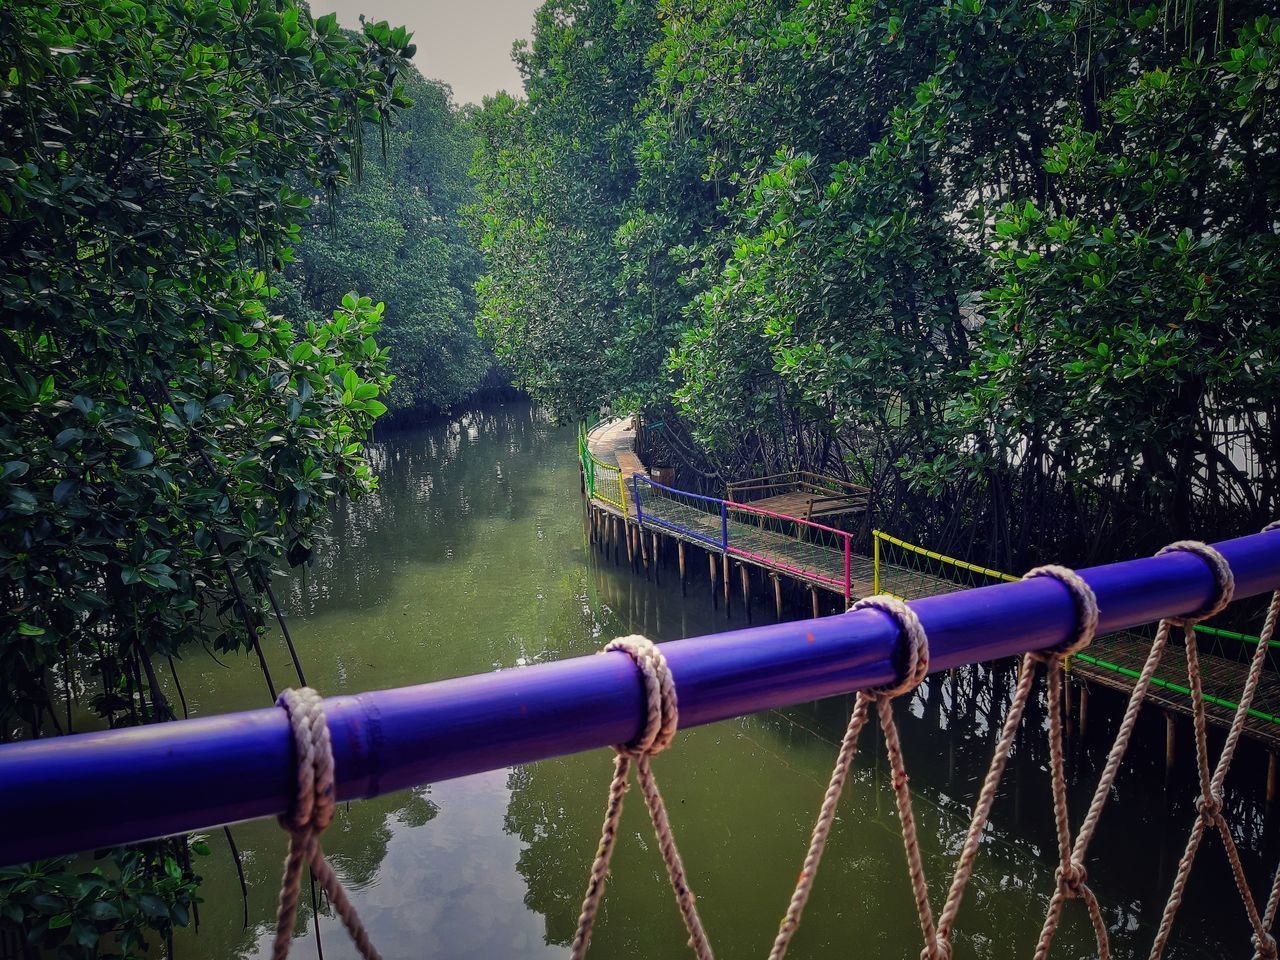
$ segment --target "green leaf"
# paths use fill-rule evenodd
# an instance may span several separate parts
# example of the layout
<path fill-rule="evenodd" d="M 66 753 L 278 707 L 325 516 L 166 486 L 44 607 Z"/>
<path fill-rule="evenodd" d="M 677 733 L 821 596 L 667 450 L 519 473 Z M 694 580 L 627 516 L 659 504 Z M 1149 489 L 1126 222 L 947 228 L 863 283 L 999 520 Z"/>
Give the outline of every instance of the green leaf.
<path fill-rule="evenodd" d="M 154 461 L 154 456 L 150 451 L 139 449 L 130 452 L 125 458 L 123 462 L 126 469 L 136 470 L 143 469 L 151 465 Z"/>
<path fill-rule="evenodd" d="M 100 899 L 90 904 L 88 911 L 90 918 L 97 921 L 106 921 L 120 919 L 121 913 L 117 905 L 110 901 Z"/>

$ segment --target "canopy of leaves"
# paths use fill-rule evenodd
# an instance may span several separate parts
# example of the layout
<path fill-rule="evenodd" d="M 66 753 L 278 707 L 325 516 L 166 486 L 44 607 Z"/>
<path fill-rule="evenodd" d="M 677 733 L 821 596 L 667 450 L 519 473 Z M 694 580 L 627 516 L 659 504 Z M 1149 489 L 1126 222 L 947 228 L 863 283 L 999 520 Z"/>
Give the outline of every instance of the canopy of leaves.
<path fill-rule="evenodd" d="M 490 264 L 479 288 L 485 328 L 501 354 L 519 358 L 519 379 L 570 414 L 610 404 L 654 412 L 678 451 L 696 439 L 708 466 L 722 474 L 806 468 L 847 473 L 877 488 L 879 521 L 961 551 L 980 541 L 987 562 L 1020 565 L 1047 551 L 1083 559 L 1173 533 L 1247 529 L 1280 507 L 1280 281 L 1275 270 L 1280 222 L 1280 26 L 1266 6 L 1072 1 L 1049 5 L 997 0 L 718 0 L 711 2 L 558 0 L 543 8 L 526 62 L 526 101 L 489 100 L 480 118 L 478 233 Z"/>
<path fill-rule="evenodd" d="M 173 663 L 193 645 L 226 650 L 256 647 L 263 622 L 261 596 L 276 561 L 304 562 L 333 497 L 365 493 L 375 485 L 362 450 L 386 384 L 386 351 L 374 340 L 383 307 L 351 293 L 333 301 L 328 312 L 295 324 L 269 312 L 273 267 L 291 260 L 290 244 L 313 193 L 333 195 L 361 155 L 363 129 L 407 105 L 397 78 L 412 47 L 404 30 L 373 23 L 356 39 L 291 0 L 111 0 L 90 4 L 33 0 L 0 8 L 0 504 L 0 738 L 67 730 L 78 697 L 112 726 L 165 719 L 174 713 L 157 683 L 156 659 Z M 65 863 L 0 874 L 3 915 L 22 925 L 31 943 L 68 957 L 138 954 L 145 929 L 164 934 L 187 918 L 194 882 L 185 841 L 117 853 L 111 876 L 59 874 Z"/>
<path fill-rule="evenodd" d="M 490 356 L 475 330 L 475 284 L 481 269 L 480 254 L 462 228 L 459 209 L 474 198 L 468 170 L 474 147 L 467 115 L 451 105 L 448 87 L 424 79 L 408 64 L 401 72 L 404 90 L 414 103 L 397 115 L 394 127 L 366 126 L 365 138 L 385 134 L 382 152 L 370 151 L 357 182 L 344 189 L 330 209 L 316 205 L 295 244 L 296 263 L 287 269 L 279 308 L 295 322 L 322 318 L 346 290 L 359 289 L 387 306 L 379 341 L 389 349 L 393 382 L 383 398 L 393 412 L 429 413 L 447 408 L 471 396 L 490 372 Z"/>

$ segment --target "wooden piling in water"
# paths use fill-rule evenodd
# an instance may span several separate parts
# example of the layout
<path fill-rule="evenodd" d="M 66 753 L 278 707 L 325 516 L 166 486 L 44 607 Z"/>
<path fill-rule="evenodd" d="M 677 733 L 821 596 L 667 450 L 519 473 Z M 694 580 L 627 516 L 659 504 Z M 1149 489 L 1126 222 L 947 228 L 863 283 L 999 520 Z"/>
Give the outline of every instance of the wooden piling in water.
<path fill-rule="evenodd" d="M 811 599 L 812 615 L 815 620 L 820 616 L 820 605 L 817 587 L 811 586 L 809 588 Z"/>
<path fill-rule="evenodd" d="M 749 569 L 747 564 L 743 563 L 739 565 L 740 570 L 744 609 L 748 623 L 751 623 L 750 588 Z"/>
<path fill-rule="evenodd" d="M 1278 766 L 1276 753 L 1270 752 L 1268 755 L 1268 762 L 1266 780 L 1266 802 L 1269 806 L 1275 801 L 1277 789 Z"/>
<path fill-rule="evenodd" d="M 678 540 L 677 543 L 679 573 L 682 597 L 686 595 L 687 591 L 686 570 L 686 550 L 684 540 Z"/>
<path fill-rule="evenodd" d="M 727 553 L 723 555 L 722 573 L 724 602 L 727 616 L 731 614 L 731 595 L 730 572 L 730 561 Z"/>
<path fill-rule="evenodd" d="M 1078 707 L 1079 723 L 1079 732 L 1082 737 L 1087 731 L 1088 706 L 1089 698 L 1089 688 L 1087 682 L 1080 685 L 1080 690 Z"/>
<path fill-rule="evenodd" d="M 718 565 L 716 561 L 716 555 L 712 552 L 708 550 L 707 555 L 709 563 L 709 567 L 711 591 L 713 602 L 713 609 L 718 609 L 719 603 L 718 580 Z"/>
<path fill-rule="evenodd" d="M 1176 758 L 1176 726 L 1173 713 L 1169 711 L 1165 711 L 1166 727 L 1166 773 L 1171 772 L 1174 766 Z"/>
<path fill-rule="evenodd" d="M 659 534 L 654 530 L 651 534 L 650 553 L 655 583 L 660 584 L 660 563 L 661 557 L 659 539 Z"/>
<path fill-rule="evenodd" d="M 776 618 L 780 623 L 783 618 L 783 604 L 781 580 L 779 576 L 776 572 L 771 572 L 770 576 L 772 580 L 774 593 Z"/>

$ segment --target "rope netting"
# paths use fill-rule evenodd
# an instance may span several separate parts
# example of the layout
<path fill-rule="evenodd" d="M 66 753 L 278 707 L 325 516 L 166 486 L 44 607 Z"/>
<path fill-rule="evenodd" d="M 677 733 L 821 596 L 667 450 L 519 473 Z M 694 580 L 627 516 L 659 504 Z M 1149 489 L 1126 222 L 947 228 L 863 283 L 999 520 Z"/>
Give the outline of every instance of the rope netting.
<path fill-rule="evenodd" d="M 638 521 L 643 526 L 658 526 L 670 532 L 721 551 L 725 549 L 727 541 L 727 514 L 725 502 L 721 499 L 682 491 L 656 482 L 637 473 L 631 477 Z"/>
<path fill-rule="evenodd" d="M 1058 648 L 1023 655 L 1014 694 L 978 796 L 943 905 L 936 919 L 929 897 L 905 761 L 893 713 L 892 700 L 915 689 L 928 673 L 928 638 L 915 612 L 899 597 L 877 596 L 858 601 L 851 609 L 875 609 L 894 621 L 900 640 L 898 681 L 886 688 L 858 692 L 795 888 L 769 955 L 771 960 L 784 959 L 809 899 L 863 729 L 874 711 L 883 732 L 909 877 L 922 935 L 921 960 L 950 960 L 956 921 L 999 787 L 1040 669 L 1044 673 L 1048 706 L 1047 738 L 1058 860 L 1054 886 L 1034 954 L 1035 960 L 1047 958 L 1068 900 L 1081 899 L 1093 929 L 1099 958 L 1111 957 L 1108 929 L 1098 899 L 1089 886 L 1086 864 L 1089 850 L 1136 725 L 1139 711 L 1173 629 L 1182 628 L 1187 650 L 1188 687 L 1192 692 L 1200 786 L 1197 815 L 1149 957 L 1156 960 L 1164 953 L 1201 840 L 1211 827 L 1220 835 L 1251 927 L 1257 960 L 1277 960 L 1276 943 L 1270 932 L 1280 908 L 1280 869 L 1275 874 L 1264 909 L 1259 912 L 1222 808 L 1222 789 L 1271 645 L 1280 608 L 1280 590 L 1273 593 L 1239 701 L 1239 707 L 1216 765 L 1210 769 L 1205 708 L 1196 653 L 1196 624 L 1222 611 L 1231 601 L 1235 585 L 1229 566 L 1219 552 L 1198 541 L 1178 541 L 1160 552 L 1186 551 L 1203 559 L 1213 572 L 1216 591 L 1204 609 L 1160 622 L 1084 816 L 1074 835 L 1068 806 L 1062 708 L 1064 663 L 1092 642 L 1099 620 L 1097 599 L 1088 584 L 1070 568 L 1049 565 L 1031 570 L 1025 578 L 1049 577 L 1060 583 L 1071 599 L 1078 623 L 1074 638 Z M 587 938 L 602 889 L 625 786 L 624 748 L 620 747 L 601 841 L 583 914 Z M 678 875 L 667 864 L 699 960 L 711 956 L 681 865 Z M 653 817 L 662 847 L 674 850 L 664 812 Z M 645 679 L 651 708 L 648 730 L 654 726 L 653 681 Z M 587 939 L 575 939 L 575 959 L 584 955 Z"/>
<path fill-rule="evenodd" d="M 873 530 L 873 593 L 890 595 L 909 600 L 1003 582 L 1016 582 L 1018 578 L 1004 572 L 949 556 L 906 541 L 880 530 Z"/>
<path fill-rule="evenodd" d="M 795 886 L 771 950 L 769 960 L 783 960 L 798 929 L 816 878 L 862 731 L 874 712 L 883 733 L 909 878 L 921 930 L 921 960 L 949 960 L 959 912 L 999 787 L 1039 673 L 1043 672 L 1047 692 L 1050 788 L 1057 842 L 1055 882 L 1034 954 L 1035 960 L 1047 958 L 1068 900 L 1081 900 L 1093 928 L 1099 958 L 1111 957 L 1108 930 L 1099 901 L 1087 883 L 1089 849 L 1134 731 L 1138 715 L 1174 628 L 1182 630 L 1194 724 L 1199 792 L 1197 811 L 1149 957 L 1158 960 L 1167 946 L 1195 859 L 1207 833 L 1219 835 L 1253 936 L 1255 960 L 1278 960 L 1272 931 L 1280 905 L 1280 868 L 1275 873 L 1261 908 L 1249 884 L 1223 806 L 1222 791 L 1271 647 L 1280 610 L 1280 589 L 1271 597 L 1226 740 L 1216 762 L 1210 763 L 1196 624 L 1221 612 L 1232 600 L 1235 578 L 1221 553 L 1199 541 L 1178 541 L 1159 553 L 1186 552 L 1202 559 L 1213 573 L 1215 591 L 1203 609 L 1160 621 L 1083 818 L 1073 835 L 1067 796 L 1062 700 L 1064 663 L 1092 643 L 1099 621 L 1098 602 L 1089 585 L 1070 568 L 1044 565 L 1022 578 L 1049 578 L 1060 584 L 1071 600 L 1077 624 L 1073 638 L 1056 648 L 1023 654 L 1011 702 L 973 809 L 942 908 L 935 918 L 928 891 L 905 760 L 893 713 L 893 699 L 915 690 L 929 672 L 929 641 L 920 619 L 906 602 L 894 596 L 875 596 L 856 602 L 851 610 L 873 610 L 890 619 L 898 637 L 898 679 L 886 687 L 858 692 Z M 621 651 L 631 657 L 643 685 L 646 722 L 635 741 L 617 745 L 603 825 L 571 951 L 574 960 L 586 956 L 604 892 L 633 765 L 692 949 L 699 960 L 713 957 L 650 761 L 673 743 L 679 723 L 677 690 L 661 649 L 642 636 L 613 640 L 602 652 Z M 333 815 L 333 759 L 321 700 L 306 688 L 282 694 L 280 703 L 291 719 L 298 765 L 298 796 L 292 812 L 280 821 L 290 834 L 273 957 L 288 955 L 302 867 L 307 864 L 331 900 L 365 960 L 378 957 L 320 847 L 319 836 Z"/>

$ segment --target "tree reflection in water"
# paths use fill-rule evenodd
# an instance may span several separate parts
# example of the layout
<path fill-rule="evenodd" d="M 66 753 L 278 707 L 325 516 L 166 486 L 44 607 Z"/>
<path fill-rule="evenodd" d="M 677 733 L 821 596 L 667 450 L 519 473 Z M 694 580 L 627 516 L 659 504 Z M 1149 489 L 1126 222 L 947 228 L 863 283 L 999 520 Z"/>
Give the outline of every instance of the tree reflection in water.
<path fill-rule="evenodd" d="M 360 507 L 342 507 L 311 571 L 283 583 L 309 682 L 327 694 L 353 693 L 592 653 L 610 637 L 638 631 L 660 641 L 746 625 L 738 602 L 731 619 L 711 607 L 705 562 L 690 562 L 692 581 L 685 599 L 669 568 L 660 587 L 586 547 L 572 429 L 556 427 L 529 406 L 513 404 L 382 437 L 374 451 L 382 489 Z M 601 750 L 342 806 L 323 843 L 385 956 L 562 958 L 573 931 L 603 812 L 611 755 Z M 837 699 L 688 731 L 655 763 L 704 921 L 721 958 L 764 956 L 786 903 L 848 714 L 848 699 Z M 797 956 L 917 956 L 919 937 L 892 799 L 874 729 L 868 729 L 795 950 Z M 1190 762 L 1165 786 L 1162 714 L 1146 713 L 1094 844 L 1089 881 L 1103 902 L 1118 957 L 1145 952 L 1195 809 Z M 933 678 L 898 709 L 934 902 L 939 905 L 1009 696 L 1012 666 L 998 663 Z M 1055 849 L 1040 703 L 1028 711 L 960 918 L 956 958 L 1030 956 L 1053 882 Z M 640 797 L 631 794 L 592 951 L 593 959 L 683 957 L 686 939 Z M 238 880 L 219 833 L 211 833 L 199 933 L 183 932 L 176 952 L 200 958 L 266 957 L 285 837 L 272 821 L 234 827 L 245 856 L 251 928 L 243 931 Z M 1223 857 L 1217 850 L 1200 855 L 1170 957 L 1248 956 L 1247 931 Z M 1257 885 L 1276 853 L 1260 790 L 1265 758 L 1246 744 L 1228 786 L 1227 807 Z M 194 657 L 181 666 L 188 701 L 197 715 L 262 706 L 267 697 L 252 657 L 223 667 Z M 1073 811 L 1083 811 L 1120 711 L 1117 698 L 1094 693 L 1087 739 L 1074 735 L 1069 746 Z M 1092 936 L 1079 904 L 1068 904 L 1054 956 L 1091 956 Z M 327 960 L 353 956 L 337 921 L 322 907 L 321 927 Z M 290 675 L 284 648 L 269 644 L 272 672 Z M 755 612 L 767 620 L 772 597 Z"/>

